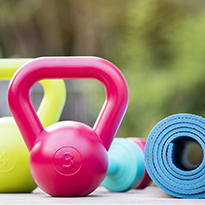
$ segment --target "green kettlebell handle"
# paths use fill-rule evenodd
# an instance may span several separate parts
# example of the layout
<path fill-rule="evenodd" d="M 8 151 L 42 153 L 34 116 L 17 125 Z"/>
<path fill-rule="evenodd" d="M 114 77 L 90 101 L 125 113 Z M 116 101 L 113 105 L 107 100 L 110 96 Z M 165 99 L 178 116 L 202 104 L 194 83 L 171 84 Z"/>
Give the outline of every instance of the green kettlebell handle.
<path fill-rule="evenodd" d="M 40 105 L 38 109 L 37 114 L 44 128 L 58 121 L 59 119 L 65 104 L 66 98 L 66 89 L 64 81 L 61 79 L 53 79 L 51 80 L 43 80 L 39 82 L 42 86 L 44 90 L 44 95 Z M 29 58 L 9 59 L 10 58 L 6 59 L 0 59 L 0 80 L 10 80 L 16 71 L 19 67 L 33 59 Z"/>

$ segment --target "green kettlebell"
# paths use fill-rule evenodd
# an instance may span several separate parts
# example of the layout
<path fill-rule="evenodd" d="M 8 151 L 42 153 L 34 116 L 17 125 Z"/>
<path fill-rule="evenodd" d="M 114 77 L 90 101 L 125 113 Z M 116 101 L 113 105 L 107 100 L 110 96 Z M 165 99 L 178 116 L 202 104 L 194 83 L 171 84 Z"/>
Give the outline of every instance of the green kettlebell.
<path fill-rule="evenodd" d="M 32 177 L 30 172 L 29 165 L 29 153 L 18 128 L 13 118 L 14 117 L 2 117 L 0 120 L 0 193 L 26 193 L 30 192 L 36 188 L 37 186 Z M 40 105 L 38 109 L 37 113 L 41 122 L 44 127 L 46 127 L 58 121 L 62 112 L 63 108 L 65 104 L 66 96 L 66 90 L 65 85 L 63 80 L 45 80 L 39 81 L 44 90 L 44 95 Z M 17 69 L 22 65 L 33 59 L 0 59 L 0 80 L 10 80 Z M 26 107 L 23 109 L 27 109 Z"/>

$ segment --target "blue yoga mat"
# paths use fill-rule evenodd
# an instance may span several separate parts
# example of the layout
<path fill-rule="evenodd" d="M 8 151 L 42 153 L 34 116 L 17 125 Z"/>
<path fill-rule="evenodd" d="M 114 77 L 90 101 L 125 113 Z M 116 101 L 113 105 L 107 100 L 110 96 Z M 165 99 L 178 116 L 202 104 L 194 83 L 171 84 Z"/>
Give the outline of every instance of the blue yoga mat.
<path fill-rule="evenodd" d="M 168 117 L 159 122 L 151 131 L 147 139 L 144 155 L 146 168 L 149 175 L 156 185 L 169 194 L 176 197 L 185 198 L 205 198 L 205 159 L 204 155 L 205 151 L 205 119 L 201 117 L 195 115 L 189 114 L 177 114 Z M 202 153 L 203 151 L 202 161 L 196 166 L 190 163 L 187 159 L 187 151 L 188 143 L 198 143 L 200 149 L 200 145 Z"/>

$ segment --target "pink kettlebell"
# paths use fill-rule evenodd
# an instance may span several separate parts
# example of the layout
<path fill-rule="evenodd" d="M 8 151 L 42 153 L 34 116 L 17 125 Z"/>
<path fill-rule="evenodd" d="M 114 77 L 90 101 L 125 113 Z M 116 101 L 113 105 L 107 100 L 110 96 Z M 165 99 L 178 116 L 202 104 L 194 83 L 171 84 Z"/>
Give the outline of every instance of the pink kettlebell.
<path fill-rule="evenodd" d="M 30 154 L 30 165 L 31 173 L 35 181 L 40 188 L 51 196 L 86 196 L 95 190 L 102 182 L 106 175 L 108 164 L 108 150 L 114 138 L 128 106 L 128 88 L 125 80 L 119 69 L 109 62 L 103 59 L 95 57 L 45 57 L 43 58 L 38 58 L 22 66 L 14 75 L 10 83 L 8 94 L 8 99 L 11 112 L 21 132 Z M 106 99 L 93 128 L 83 123 L 71 121 L 62 121 L 54 124 L 44 129 L 29 99 L 29 93 L 33 85 L 40 80 L 45 78 L 50 79 L 73 79 L 92 78 L 101 82 L 105 88 L 106 94 Z"/>

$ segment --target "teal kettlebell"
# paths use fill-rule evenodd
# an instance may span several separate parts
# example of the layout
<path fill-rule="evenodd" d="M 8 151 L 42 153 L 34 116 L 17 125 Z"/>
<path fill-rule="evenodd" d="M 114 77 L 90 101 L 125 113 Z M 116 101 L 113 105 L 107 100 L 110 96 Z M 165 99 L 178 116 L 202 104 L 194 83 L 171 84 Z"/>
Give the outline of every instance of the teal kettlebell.
<path fill-rule="evenodd" d="M 110 191 L 115 192 L 120 192 L 127 191 L 136 187 L 141 181 L 143 177 L 145 168 L 144 167 L 144 161 L 143 152 L 139 145 L 132 141 L 124 138 L 115 138 L 108 152 L 108 168 L 106 176 L 103 182 L 102 181 L 102 186 L 103 186 Z"/>
<path fill-rule="evenodd" d="M 32 177 L 30 172 L 29 165 L 29 153 L 18 128 L 13 118 L 14 117 L 2 117 L 0 120 L 0 193 L 25 192 L 30 192 L 36 188 L 37 186 Z M 65 85 L 63 80 L 44 80 L 40 82 L 44 90 L 44 95 L 40 105 L 38 109 L 37 113 L 44 127 L 46 127 L 58 121 L 62 112 L 65 103 L 66 97 L 66 92 Z M 24 64 L 32 59 L 0 59 L 0 80 L 10 80 L 14 74 L 17 69 Z M 25 106 L 24 109 L 28 109 Z"/>

